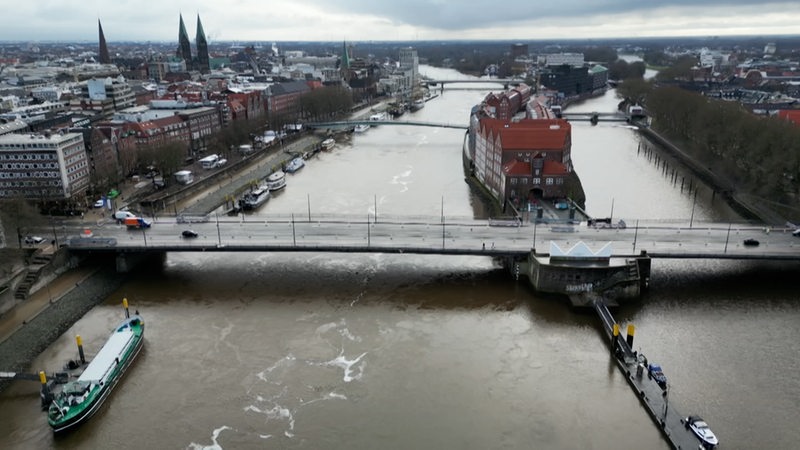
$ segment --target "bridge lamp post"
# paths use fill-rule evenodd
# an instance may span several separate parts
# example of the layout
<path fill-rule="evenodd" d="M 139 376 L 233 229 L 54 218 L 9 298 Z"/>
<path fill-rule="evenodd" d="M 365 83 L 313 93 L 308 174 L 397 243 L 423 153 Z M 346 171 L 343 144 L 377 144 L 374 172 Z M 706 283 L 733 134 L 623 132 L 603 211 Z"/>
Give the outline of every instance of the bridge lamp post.
<path fill-rule="evenodd" d="M 293 244 L 293 246 L 296 246 L 296 239 L 295 224 L 294 215 L 293 212 L 291 216 L 292 226 Z M 310 218 L 309 221 L 310 223 Z"/>
<path fill-rule="evenodd" d="M 726 240 L 724 249 L 724 253 L 727 253 L 727 250 L 729 239 L 731 227 L 731 225 L 729 222 L 729 226 L 727 232 Z"/>
<path fill-rule="evenodd" d="M 637 252 L 636 251 L 636 245 L 637 241 L 639 224 L 639 220 L 637 219 L 635 227 L 635 231 L 633 243 L 633 253 Z"/>
<path fill-rule="evenodd" d="M 692 228 L 694 212 L 695 208 L 697 193 L 697 189 L 695 189 L 693 200 L 692 208 L 691 212 L 690 221 L 690 229 Z"/>
<path fill-rule="evenodd" d="M 141 228 L 143 236 L 144 246 L 147 247 L 146 233 L 145 228 L 143 225 Z"/>
<path fill-rule="evenodd" d="M 221 245 L 221 235 L 219 223 L 218 214 L 219 213 L 215 213 L 216 226 L 218 234 L 218 245 L 222 246 Z"/>
<path fill-rule="evenodd" d="M 52 215 L 51 214 L 50 220 L 51 218 L 51 223 L 54 239 L 54 246 L 57 250 L 58 246 L 58 239 L 56 230 L 55 225 L 55 221 Z"/>
<path fill-rule="evenodd" d="M 366 221 L 367 227 L 367 232 L 368 241 L 367 246 L 370 247 L 371 243 L 370 223 L 369 218 L 369 213 L 367 216 L 367 223 Z"/>
<path fill-rule="evenodd" d="M 532 250 L 535 255 L 536 236 L 537 227 L 538 223 L 538 219 L 534 214 L 534 227 L 533 242 L 533 246 Z"/>
<path fill-rule="evenodd" d="M 445 247 L 445 226 L 444 205 L 444 198 L 442 195 L 441 202 L 441 213 L 442 233 L 442 249 L 446 248 Z"/>

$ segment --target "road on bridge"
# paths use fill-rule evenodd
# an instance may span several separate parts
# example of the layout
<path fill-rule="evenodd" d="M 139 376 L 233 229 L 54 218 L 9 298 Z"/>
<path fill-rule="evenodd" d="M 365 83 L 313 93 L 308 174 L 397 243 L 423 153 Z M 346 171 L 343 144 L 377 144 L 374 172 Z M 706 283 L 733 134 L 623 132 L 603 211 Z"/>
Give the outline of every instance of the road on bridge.
<path fill-rule="evenodd" d="M 175 216 L 161 216 L 147 229 L 130 229 L 110 221 L 89 228 L 93 238 L 83 238 L 86 228 L 78 223 L 65 224 L 56 229 L 60 243 L 68 242 L 71 247 L 101 246 L 110 238 L 116 248 L 165 248 L 190 251 L 216 249 L 297 251 L 306 248 L 322 251 L 336 251 L 342 247 L 355 247 L 371 252 L 398 252 L 492 254 L 527 253 L 534 245 L 538 253 L 549 253 L 551 242 L 567 250 L 579 242 L 585 242 L 593 252 L 610 243 L 612 256 L 630 256 L 644 251 L 656 258 L 707 258 L 800 260 L 800 238 L 792 235 L 792 229 L 774 229 L 742 224 L 708 223 L 691 227 L 653 222 L 620 228 L 596 228 L 581 224 L 525 224 L 521 226 L 491 226 L 484 220 L 427 219 L 423 220 L 400 219 L 369 221 L 352 217 L 328 217 L 310 220 L 286 216 L 257 219 L 242 215 L 234 217 L 209 217 L 207 221 L 196 223 L 179 223 Z M 181 231 L 191 229 L 199 233 L 197 238 L 182 238 Z M 758 245 L 745 245 L 747 239 L 758 240 Z M 42 236 L 50 230 L 41 229 Z"/>

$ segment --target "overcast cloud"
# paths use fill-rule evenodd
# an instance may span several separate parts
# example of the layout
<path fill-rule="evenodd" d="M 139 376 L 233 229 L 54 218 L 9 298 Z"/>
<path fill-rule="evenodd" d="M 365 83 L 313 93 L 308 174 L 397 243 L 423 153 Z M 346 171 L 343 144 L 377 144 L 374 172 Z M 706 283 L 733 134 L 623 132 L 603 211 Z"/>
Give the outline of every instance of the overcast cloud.
<path fill-rule="evenodd" d="M 30 0 L 23 2 L 0 0 L 0 41 L 35 41 L 50 40 L 97 41 L 96 20 L 101 20 L 108 41 L 177 41 L 178 17 L 182 12 L 190 37 L 194 38 L 198 12 L 210 41 L 264 41 L 315 40 L 334 41 L 472 39 L 539 39 L 620 37 L 800 34 L 800 0 L 775 0 L 762 4 L 749 0 L 564 0 L 541 3 L 533 0 L 488 1 L 484 0 L 180 0 L 167 2 L 151 0 Z"/>

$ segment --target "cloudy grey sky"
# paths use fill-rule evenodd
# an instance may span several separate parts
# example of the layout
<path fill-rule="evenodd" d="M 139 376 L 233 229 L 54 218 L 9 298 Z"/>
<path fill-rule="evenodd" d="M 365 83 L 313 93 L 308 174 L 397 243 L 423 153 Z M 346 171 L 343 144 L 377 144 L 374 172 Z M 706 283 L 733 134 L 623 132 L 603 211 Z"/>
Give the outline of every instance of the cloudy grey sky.
<path fill-rule="evenodd" d="M 27 41 L 48 40 L 97 41 L 96 20 L 101 19 L 107 40 L 166 41 L 177 40 L 178 16 L 182 12 L 190 37 L 194 38 L 196 17 L 199 13 L 209 41 L 251 41 L 318 40 L 331 41 L 473 39 L 537 39 L 669 36 L 696 36 L 800 34 L 800 0 L 768 0 L 762 4 L 752 0 L 564 0 L 539 2 L 531 0 L 176 0 L 0 0 L 0 41 L 19 40 Z"/>

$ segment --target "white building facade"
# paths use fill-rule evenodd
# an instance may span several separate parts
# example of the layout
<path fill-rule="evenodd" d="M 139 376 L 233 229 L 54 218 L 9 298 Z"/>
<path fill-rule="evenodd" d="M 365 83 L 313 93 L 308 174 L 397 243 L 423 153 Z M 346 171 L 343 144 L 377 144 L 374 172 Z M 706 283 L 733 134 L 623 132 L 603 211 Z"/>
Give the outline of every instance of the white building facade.
<path fill-rule="evenodd" d="M 82 134 L 76 133 L 64 134 L 11 134 L 0 136 L 0 198 L 23 198 L 35 200 L 48 200 L 67 199 L 82 195 L 89 186 L 90 180 L 89 162 L 87 157 Z"/>

